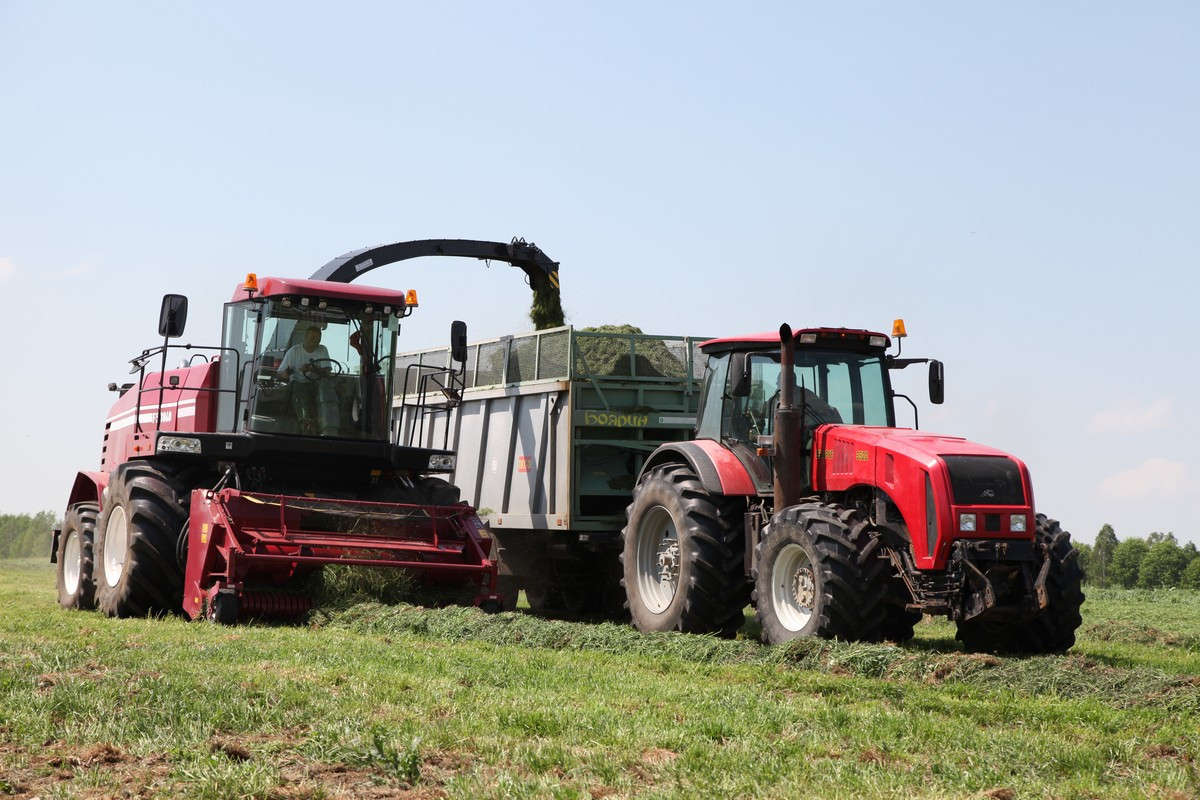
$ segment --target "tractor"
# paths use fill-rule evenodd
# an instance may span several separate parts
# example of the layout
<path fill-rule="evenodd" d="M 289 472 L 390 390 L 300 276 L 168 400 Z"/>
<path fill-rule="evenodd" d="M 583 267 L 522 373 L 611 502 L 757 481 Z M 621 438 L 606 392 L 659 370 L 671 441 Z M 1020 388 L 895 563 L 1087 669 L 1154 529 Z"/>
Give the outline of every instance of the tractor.
<path fill-rule="evenodd" d="M 922 615 L 942 615 L 957 623 L 957 637 L 968 651 L 1057 654 L 1073 646 L 1084 598 L 1076 551 L 1058 522 L 1036 512 L 1027 465 L 1010 454 L 963 439 L 896 427 L 895 400 L 913 401 L 892 389 L 890 373 L 920 363 L 928 365 L 930 402 L 944 401 L 944 368 L 940 361 L 889 354 L 891 339 L 880 332 L 838 328 L 793 329 L 785 324 L 778 332 L 711 340 L 700 346 L 708 358 L 694 439 L 662 444 L 643 462 L 621 536 L 622 582 L 633 624 L 642 631 L 674 630 L 732 636 L 743 624 L 746 604 L 754 605 L 764 641 L 775 644 L 806 635 L 869 642 L 910 640 Z M 892 329 L 899 342 L 905 334 L 902 319 Z"/>
<path fill-rule="evenodd" d="M 176 343 L 186 327 L 187 297 L 167 294 L 160 309 L 161 346 L 146 350 L 131 361 L 137 381 L 109 387 L 120 394 L 105 421 L 100 469 L 76 474 L 61 529 L 55 532 L 51 561 L 56 562 L 59 603 L 66 608 L 98 608 L 109 616 L 126 617 L 175 613 L 229 624 L 246 617 L 302 615 L 312 604 L 296 581 L 328 564 L 407 568 L 422 581 L 442 585 L 489 610 L 501 607 L 490 541 L 475 512 L 444 478 L 456 465 L 452 450 L 393 443 L 394 354 L 400 322 L 418 307 L 416 292 L 347 285 L 348 280 L 301 280 L 248 275 L 224 307 L 222 343 L 213 349 Z M 451 368 L 423 371 L 418 380 L 444 391 L 427 391 L 431 412 L 452 407 L 461 370 Z M 458 321 L 452 325 L 450 352 L 459 363 L 465 359 L 466 328 Z M 182 365 L 168 369 L 168 356 L 185 355 Z"/>

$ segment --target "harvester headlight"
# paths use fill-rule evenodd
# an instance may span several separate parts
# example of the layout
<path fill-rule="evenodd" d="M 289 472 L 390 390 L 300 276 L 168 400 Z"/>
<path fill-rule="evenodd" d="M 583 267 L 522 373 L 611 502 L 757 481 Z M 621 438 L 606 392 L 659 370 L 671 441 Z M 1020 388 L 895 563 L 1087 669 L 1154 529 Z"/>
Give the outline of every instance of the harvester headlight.
<path fill-rule="evenodd" d="M 881 348 L 886 347 L 887 342 L 886 337 L 880 336 L 872 336 L 869 340 L 869 345 L 872 347 L 876 347 Z"/>
<path fill-rule="evenodd" d="M 977 532 L 977 515 L 974 513 L 960 513 L 959 518 L 959 530 L 962 532 Z"/>
<path fill-rule="evenodd" d="M 455 467 L 456 457 L 452 455 L 431 455 L 429 459 L 428 469 L 433 470 L 453 470 Z"/>
<path fill-rule="evenodd" d="M 201 440 L 189 437 L 163 436 L 158 439 L 156 445 L 156 452 L 161 453 L 179 453 L 200 454 L 202 451 Z"/>
<path fill-rule="evenodd" d="M 800 344 L 815 344 L 817 340 L 817 335 L 814 333 L 803 333 L 798 337 Z"/>
<path fill-rule="evenodd" d="M 1027 532 L 1027 518 L 1025 514 L 1012 514 L 1010 517 L 1010 532 Z"/>

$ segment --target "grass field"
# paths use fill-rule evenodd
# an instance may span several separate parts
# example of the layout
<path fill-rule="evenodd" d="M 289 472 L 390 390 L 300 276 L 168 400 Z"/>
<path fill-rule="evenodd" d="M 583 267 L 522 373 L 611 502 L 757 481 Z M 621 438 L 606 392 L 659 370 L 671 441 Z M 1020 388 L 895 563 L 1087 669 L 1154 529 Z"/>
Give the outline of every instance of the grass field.
<path fill-rule="evenodd" d="M 548 621 L 519 613 L 488 617 L 472 609 L 368 605 L 316 614 L 305 625 L 224 627 L 181 620 L 116 620 L 57 608 L 52 567 L 41 562 L 0 562 L 0 797 L 388 798 L 479 797 L 755 797 L 1190 798 L 1200 795 L 1200 593 L 1089 590 L 1079 644 L 1068 656 L 1020 659 L 962 654 L 947 623 L 924 621 L 915 642 L 903 648 L 806 641 L 769 649 L 748 638 L 730 641 L 675 635 L 642 636 L 625 626 Z"/>

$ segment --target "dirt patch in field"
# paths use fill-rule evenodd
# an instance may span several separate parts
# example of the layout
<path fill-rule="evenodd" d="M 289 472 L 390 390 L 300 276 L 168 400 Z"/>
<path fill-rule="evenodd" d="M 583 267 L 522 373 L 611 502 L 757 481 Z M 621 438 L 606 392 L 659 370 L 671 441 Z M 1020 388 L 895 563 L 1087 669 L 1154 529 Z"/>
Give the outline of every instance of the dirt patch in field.
<path fill-rule="evenodd" d="M 196 787 L 173 776 L 178 764 L 165 754 L 133 755 L 108 742 L 81 747 L 50 741 L 39 749 L 0 743 L 0 762 L 5 765 L 0 777 L 0 797 L 15 800 L 30 800 L 50 794 L 65 794 L 87 798 L 114 797 L 179 796 Z M 307 798 L 386 800 L 430 800 L 449 796 L 443 787 L 451 777 L 470 768 L 472 760 L 463 754 L 432 752 L 422 755 L 421 778 L 415 787 L 390 779 L 375 769 L 309 761 L 290 751 L 270 754 L 279 779 L 268 796 L 282 800 L 303 800 Z M 272 737 L 254 737 L 244 741 L 231 736 L 214 736 L 209 742 L 209 752 L 238 762 L 266 758 L 253 752 L 252 743 L 262 743 Z M 97 770 L 102 780 L 97 784 Z M 86 784 L 79 781 L 87 776 Z"/>

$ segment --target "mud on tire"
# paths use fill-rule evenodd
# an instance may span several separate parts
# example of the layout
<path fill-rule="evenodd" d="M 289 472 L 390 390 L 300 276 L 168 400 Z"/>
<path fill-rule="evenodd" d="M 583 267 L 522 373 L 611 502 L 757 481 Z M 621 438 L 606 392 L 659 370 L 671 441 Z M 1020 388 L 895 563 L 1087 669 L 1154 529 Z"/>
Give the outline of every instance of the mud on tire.
<path fill-rule="evenodd" d="M 99 505 L 92 503 L 80 503 L 70 507 L 65 516 L 56 555 L 58 600 L 61 607 L 88 610 L 95 608 L 94 555 L 94 538 Z"/>
<path fill-rule="evenodd" d="M 627 513 L 627 524 L 622 533 L 622 579 L 632 623 L 639 631 L 676 631 L 732 637 L 744 622 L 744 609 L 750 597 L 744 570 L 744 531 L 741 518 L 741 500 L 710 496 L 689 466 L 671 463 L 652 470 L 639 481 Z"/>
<path fill-rule="evenodd" d="M 838 506 L 813 502 L 786 508 L 773 517 L 756 549 L 754 600 L 764 642 L 775 644 L 799 637 L 815 636 L 853 641 L 880 642 L 884 627 L 885 562 L 878 556 L 878 540 L 869 536 L 865 520 L 855 511 Z"/>
<path fill-rule="evenodd" d="M 151 461 L 135 461 L 122 464 L 113 475 L 103 495 L 103 509 L 97 521 L 95 552 L 95 577 L 97 606 L 110 617 L 132 617 L 176 612 L 181 610 L 183 575 L 176 558 L 177 537 L 186 518 L 185 503 L 188 494 L 175 479 L 171 466 Z"/>

